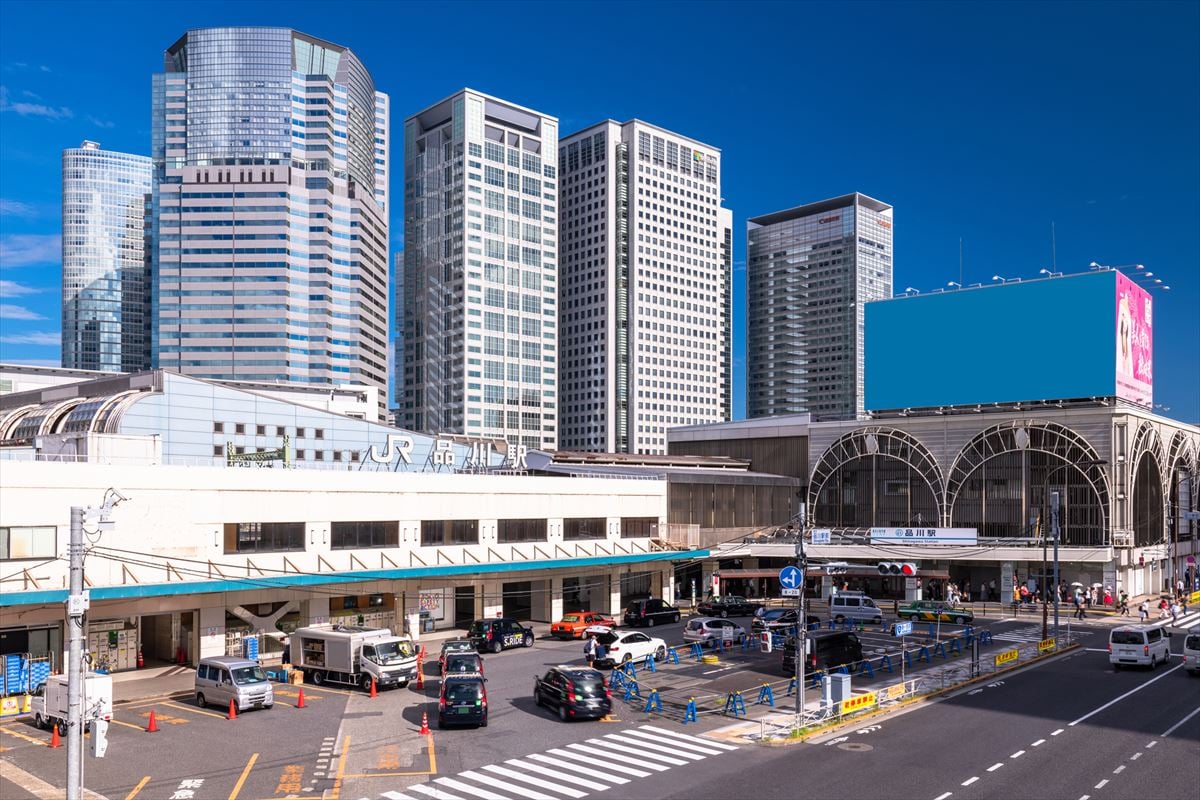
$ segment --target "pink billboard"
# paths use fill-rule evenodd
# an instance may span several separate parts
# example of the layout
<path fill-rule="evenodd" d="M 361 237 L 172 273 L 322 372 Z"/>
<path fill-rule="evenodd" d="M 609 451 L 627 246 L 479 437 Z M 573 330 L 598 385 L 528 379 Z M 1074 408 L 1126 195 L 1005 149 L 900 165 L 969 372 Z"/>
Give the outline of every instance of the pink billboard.
<path fill-rule="evenodd" d="M 1118 397 L 1148 407 L 1152 407 L 1153 361 L 1152 338 L 1152 300 L 1149 292 L 1119 272 L 1116 276 L 1116 393 Z"/>

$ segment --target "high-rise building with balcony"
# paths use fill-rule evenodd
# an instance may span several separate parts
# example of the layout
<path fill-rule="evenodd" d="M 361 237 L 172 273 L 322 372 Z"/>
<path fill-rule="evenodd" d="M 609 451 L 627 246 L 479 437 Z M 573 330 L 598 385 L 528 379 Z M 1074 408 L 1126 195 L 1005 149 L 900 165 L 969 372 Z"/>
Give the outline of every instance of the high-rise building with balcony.
<path fill-rule="evenodd" d="M 891 297 L 893 269 L 893 207 L 862 194 L 855 193 L 749 219 L 747 234 L 748 311 L 747 410 L 750 417 L 809 412 L 814 420 L 853 419 L 864 412 L 864 305 L 869 302 Z"/>
<path fill-rule="evenodd" d="M 84 141 L 80 147 L 63 150 L 62 251 L 62 364 L 64 368 L 119 372 L 139 371 L 149 367 L 149 295 L 146 238 L 146 210 L 151 191 L 152 162 L 149 157 L 105 150 L 95 141 Z"/>
<path fill-rule="evenodd" d="M 405 120 L 404 187 L 405 242 L 396 345 L 396 401 L 400 426 L 417 431 L 494 437 L 531 448 L 556 449 L 558 382 L 557 345 L 558 296 L 557 197 L 558 125 L 557 119 L 466 88 Z"/>
<path fill-rule="evenodd" d="M 208 379 L 375 386 L 386 397 L 389 306 L 387 193 L 389 129 L 387 96 L 377 91 L 369 71 L 350 49 L 287 28 L 229 27 L 190 30 L 165 52 L 165 68 L 153 80 L 153 365 Z"/>
<path fill-rule="evenodd" d="M 721 206 L 719 149 L 639 120 L 620 123 L 608 119 L 564 138 L 558 149 L 561 178 L 560 338 L 562 397 L 559 440 L 563 450 L 666 454 L 668 428 L 729 420 L 731 413 L 731 367 L 732 214 Z"/>

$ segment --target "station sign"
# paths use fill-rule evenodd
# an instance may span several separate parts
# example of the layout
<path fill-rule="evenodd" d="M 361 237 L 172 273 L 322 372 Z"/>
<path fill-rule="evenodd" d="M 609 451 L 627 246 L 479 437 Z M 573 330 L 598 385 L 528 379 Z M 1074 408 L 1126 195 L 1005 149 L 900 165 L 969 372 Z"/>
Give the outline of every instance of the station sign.
<path fill-rule="evenodd" d="M 813 529 L 811 536 L 811 543 L 815 545 L 819 544 L 824 545 L 830 544 L 832 532 L 831 529 Z"/>
<path fill-rule="evenodd" d="M 886 544 L 920 544 L 943 545 L 969 545 L 973 546 L 977 544 L 977 528 L 870 528 L 870 541 L 871 545 Z"/>

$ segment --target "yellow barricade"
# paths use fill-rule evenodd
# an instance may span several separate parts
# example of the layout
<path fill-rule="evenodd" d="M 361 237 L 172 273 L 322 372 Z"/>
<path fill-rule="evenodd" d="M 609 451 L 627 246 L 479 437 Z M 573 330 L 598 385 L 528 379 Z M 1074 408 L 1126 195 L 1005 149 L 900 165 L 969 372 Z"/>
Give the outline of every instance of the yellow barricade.
<path fill-rule="evenodd" d="M 999 666 L 1018 660 L 1019 656 L 1019 649 L 1012 649 L 996 654 L 994 658 L 994 662 L 995 666 Z"/>
<path fill-rule="evenodd" d="M 905 682 L 888 687 L 886 695 L 886 699 L 894 699 L 902 697 L 906 694 L 907 688 Z"/>
<path fill-rule="evenodd" d="M 841 714 L 845 714 L 869 708 L 877 704 L 877 696 L 875 692 L 869 692 L 859 695 L 857 695 L 841 702 Z"/>
<path fill-rule="evenodd" d="M 1048 639 L 1041 640 L 1038 645 L 1038 652 L 1041 653 L 1047 652 L 1054 649 L 1056 645 L 1056 640 L 1053 638 L 1046 638 Z"/>

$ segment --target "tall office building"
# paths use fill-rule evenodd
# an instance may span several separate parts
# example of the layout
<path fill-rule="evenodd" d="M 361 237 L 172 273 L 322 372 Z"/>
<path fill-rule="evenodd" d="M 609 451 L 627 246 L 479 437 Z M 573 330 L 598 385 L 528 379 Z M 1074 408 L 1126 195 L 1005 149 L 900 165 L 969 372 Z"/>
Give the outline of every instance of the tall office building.
<path fill-rule="evenodd" d="M 387 197 L 388 139 L 387 96 L 376 91 L 370 73 L 349 49 L 286 28 L 230 27 L 191 30 L 165 52 L 165 72 L 153 76 L 153 154 L 155 170 L 153 213 L 153 365 L 208 379 L 373 385 L 386 398 L 389 306 Z"/>
<path fill-rule="evenodd" d="M 727 420 L 731 412 L 731 360 L 732 214 L 720 206 L 720 150 L 636 119 L 625 123 L 608 120 L 565 137 L 558 151 L 562 177 L 560 328 L 562 363 L 561 447 L 566 450 L 665 454 L 667 428 Z"/>
<path fill-rule="evenodd" d="M 747 410 L 750 417 L 808 412 L 815 419 L 853 419 L 864 412 L 864 307 L 867 302 L 892 297 L 892 207 L 862 194 L 855 193 L 750 219 L 747 234 L 748 306 Z"/>
<path fill-rule="evenodd" d="M 417 431 L 491 436 L 531 448 L 557 448 L 557 299 L 558 295 L 557 200 L 558 123 L 557 119 L 466 88 L 408 118 L 405 123 L 405 231 L 402 299 L 397 324 L 397 404 L 401 426 Z"/>
<path fill-rule="evenodd" d="M 151 158 L 105 150 L 97 142 L 84 141 L 80 147 L 63 150 L 62 251 L 62 362 L 63 368 L 121 372 L 139 371 L 149 367 L 148 313 L 149 297 L 146 239 L 146 209 L 151 190 Z"/>

